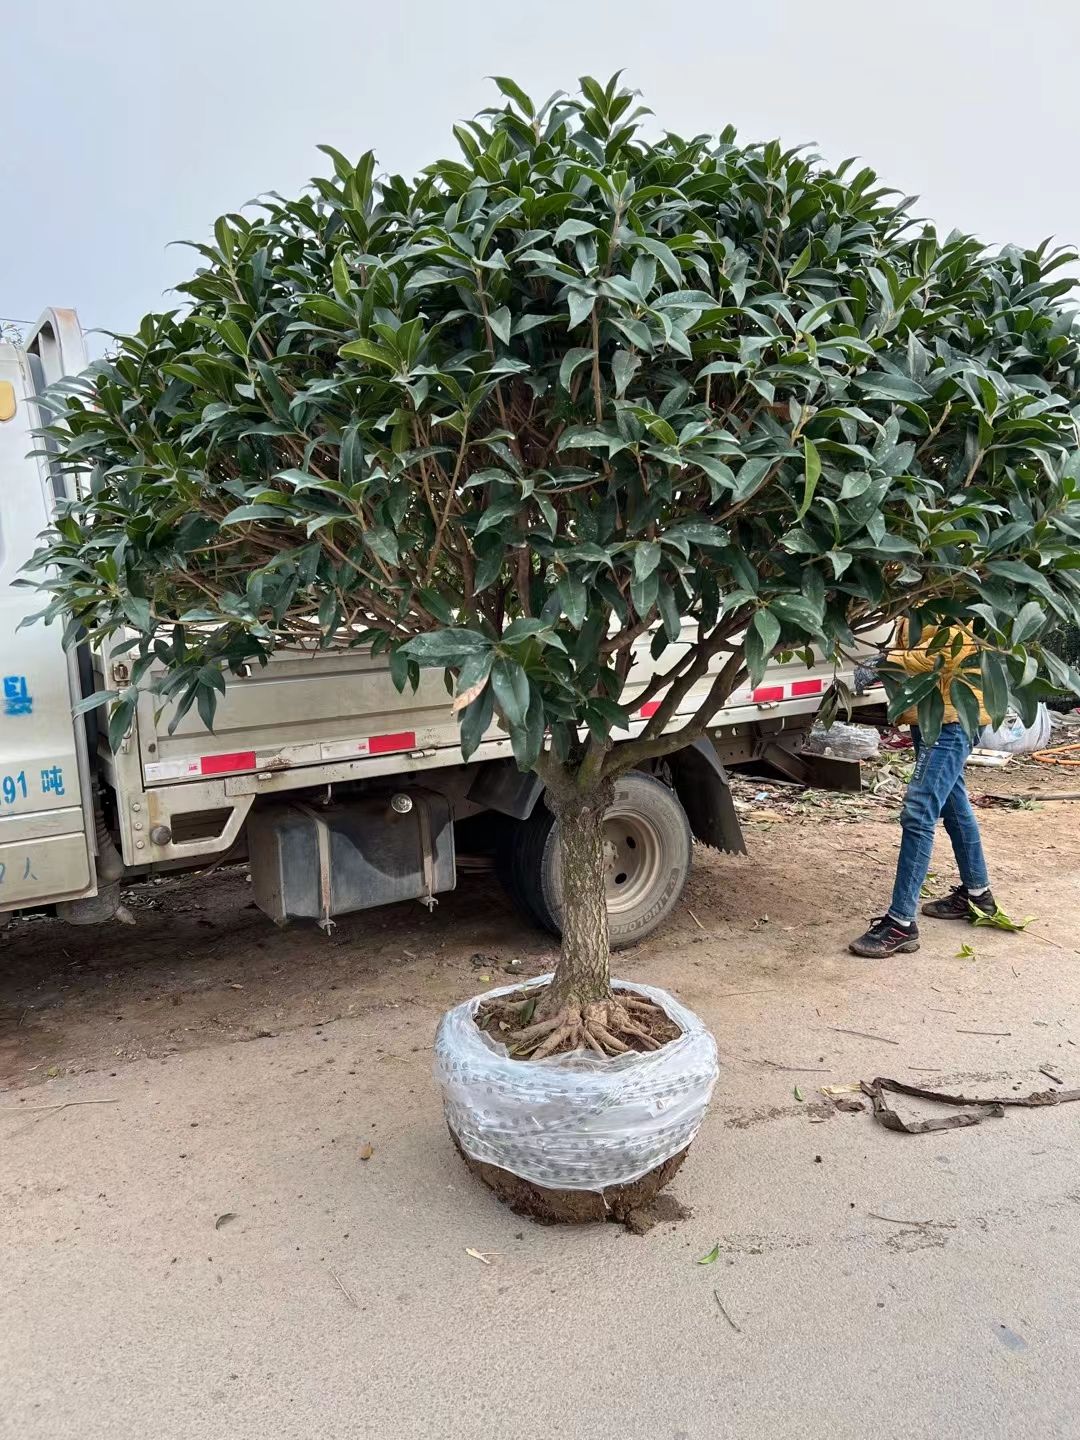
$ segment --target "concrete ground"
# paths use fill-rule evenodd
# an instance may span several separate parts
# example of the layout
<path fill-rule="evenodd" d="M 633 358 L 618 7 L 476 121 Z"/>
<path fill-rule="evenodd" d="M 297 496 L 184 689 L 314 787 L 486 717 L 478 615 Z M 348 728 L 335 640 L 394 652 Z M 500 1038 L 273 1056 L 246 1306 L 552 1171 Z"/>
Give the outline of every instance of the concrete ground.
<path fill-rule="evenodd" d="M 894 810 L 868 801 L 770 811 L 748 800 L 749 862 L 699 854 L 684 911 L 665 933 L 619 959 L 617 972 L 668 987 L 704 1017 L 718 1039 L 723 1072 L 712 1107 L 674 1191 L 694 1217 L 638 1238 L 612 1225 L 547 1230 L 513 1216 L 467 1175 L 451 1148 L 430 1077 L 431 1035 L 443 1007 L 486 986 L 515 955 L 535 974 L 551 960 L 548 944 L 517 925 L 487 876 L 473 876 L 430 917 L 409 908 L 350 918 L 330 942 L 311 929 L 276 932 L 246 905 L 243 874 L 167 884 L 145 901 L 135 932 L 76 932 L 45 921 L 19 922 L 2 942 L 0 1062 L 7 1089 L 0 1096 L 0 1436 L 29 1440 L 330 1440 L 393 1436 L 405 1440 L 516 1440 L 557 1433 L 571 1440 L 911 1440 L 1074 1437 L 1079 1434 L 1080 1104 L 1010 1112 L 970 1129 L 911 1136 L 887 1132 L 866 1113 L 839 1113 L 818 1089 L 883 1074 L 983 1093 L 1019 1093 L 1080 1083 L 1080 878 L 1075 805 L 984 812 L 996 887 L 1013 914 L 1037 916 L 1024 936 L 926 923 L 922 951 L 882 967 L 853 960 L 842 948 L 882 895 L 897 838 Z"/>

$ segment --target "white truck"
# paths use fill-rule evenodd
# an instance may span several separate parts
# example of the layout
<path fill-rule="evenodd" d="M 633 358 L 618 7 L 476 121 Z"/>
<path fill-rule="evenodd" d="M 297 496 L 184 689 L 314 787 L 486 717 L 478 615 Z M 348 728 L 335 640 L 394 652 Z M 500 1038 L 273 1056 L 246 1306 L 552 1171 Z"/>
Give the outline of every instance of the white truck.
<path fill-rule="evenodd" d="M 110 751 L 97 710 L 73 718 L 73 707 L 97 688 L 118 688 L 128 679 L 128 659 L 107 646 L 63 649 L 61 625 L 19 624 L 42 605 L 38 594 L 16 582 L 67 481 L 35 449 L 34 431 L 44 422 L 35 401 L 45 387 L 86 368 L 83 336 L 73 310 L 48 310 L 23 345 L 0 343 L 0 924 L 19 910 L 47 908 L 72 923 L 95 923 L 121 915 L 120 886 L 144 875 L 247 857 L 256 901 L 275 921 L 305 917 L 328 927 L 338 914 L 413 897 L 429 904 L 456 884 L 456 845 L 486 844 L 518 905 L 539 925 L 558 930 L 558 852 L 538 778 L 517 772 L 506 735 L 494 726 L 466 764 L 442 677 L 426 671 L 416 694 L 396 692 L 384 661 L 360 649 L 340 652 L 281 650 L 265 668 L 228 680 L 211 734 L 190 711 L 170 734 L 170 711 L 147 689 L 117 754 Z M 633 771 L 622 780 L 607 825 L 608 892 L 613 944 L 625 945 L 655 930 L 677 903 L 691 865 L 692 837 L 730 853 L 744 849 L 724 765 L 762 761 L 797 779 L 830 762 L 799 754 L 834 668 L 824 662 L 810 670 L 801 663 L 773 666 L 760 685 L 734 695 L 716 721 L 718 739 L 686 747 L 645 772 Z M 645 635 L 631 677 L 642 688 L 654 671 Z M 656 704 L 644 706 L 626 738 L 638 734 Z M 696 708 L 696 692 L 685 700 L 683 719 Z"/>

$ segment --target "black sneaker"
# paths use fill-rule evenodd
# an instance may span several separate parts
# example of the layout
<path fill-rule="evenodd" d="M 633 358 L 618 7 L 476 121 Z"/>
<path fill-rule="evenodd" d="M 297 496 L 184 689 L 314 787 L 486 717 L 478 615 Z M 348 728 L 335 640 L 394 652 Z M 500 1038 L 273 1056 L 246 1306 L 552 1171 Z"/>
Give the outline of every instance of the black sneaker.
<path fill-rule="evenodd" d="M 992 915 L 996 912 L 997 904 L 989 888 L 975 898 L 970 897 L 964 884 L 953 888 L 949 895 L 943 898 L 929 901 L 922 906 L 922 914 L 935 919 L 974 921 L 973 908 L 983 914 Z"/>
<path fill-rule="evenodd" d="M 892 955 L 917 951 L 920 947 L 918 928 L 914 921 L 907 925 L 903 925 L 888 915 L 872 919 L 869 929 L 856 940 L 849 944 L 849 951 L 855 955 L 867 958 L 886 958 Z"/>

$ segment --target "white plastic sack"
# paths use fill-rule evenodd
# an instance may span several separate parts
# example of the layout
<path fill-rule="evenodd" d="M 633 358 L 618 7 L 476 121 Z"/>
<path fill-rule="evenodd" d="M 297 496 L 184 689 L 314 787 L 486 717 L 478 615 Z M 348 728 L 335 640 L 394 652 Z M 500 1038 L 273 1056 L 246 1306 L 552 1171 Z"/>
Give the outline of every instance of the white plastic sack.
<path fill-rule="evenodd" d="M 996 729 L 988 725 L 981 732 L 979 743 L 981 748 L 1004 752 L 1015 755 L 1027 754 L 1046 747 L 1050 741 L 1052 728 L 1050 714 L 1045 704 L 1040 703 L 1036 718 L 1031 726 L 1026 726 L 1016 711 L 1008 710 L 1001 726 Z"/>
<path fill-rule="evenodd" d="M 510 1059 L 505 1046 L 477 1028 L 473 1017 L 483 1000 L 549 983 L 550 974 L 529 982 L 501 987 L 466 1001 L 444 1014 L 436 1035 L 434 1072 L 442 1092 L 447 1123 L 470 1158 L 496 1165 L 526 1180 L 549 1188 L 596 1191 L 637 1180 L 687 1146 L 697 1133 L 718 1076 L 717 1046 L 699 1018 L 662 990 L 618 980 L 614 985 L 656 1002 L 682 1029 L 681 1037 L 654 1052 L 625 1054 L 606 1060 L 582 1050 L 533 1062 Z"/>
<path fill-rule="evenodd" d="M 838 722 L 827 728 L 818 721 L 813 727 L 805 748 L 808 752 L 849 760 L 861 760 L 876 757 L 879 752 L 880 736 L 876 727 Z"/>

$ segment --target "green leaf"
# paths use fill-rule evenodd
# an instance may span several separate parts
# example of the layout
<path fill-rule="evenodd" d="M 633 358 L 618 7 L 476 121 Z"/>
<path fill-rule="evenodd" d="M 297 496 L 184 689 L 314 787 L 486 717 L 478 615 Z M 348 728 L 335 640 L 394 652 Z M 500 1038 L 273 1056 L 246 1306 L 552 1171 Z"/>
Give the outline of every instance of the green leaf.
<path fill-rule="evenodd" d="M 522 510 L 522 501 L 520 496 L 497 500 L 487 506 L 478 522 L 474 533 L 475 537 L 503 524 L 507 519 L 515 516 Z"/>
<path fill-rule="evenodd" d="M 490 650 L 492 642 L 482 634 L 462 628 L 430 631 L 415 637 L 400 647 L 401 653 L 414 660 L 422 667 L 452 667 L 460 664 L 477 653 Z"/>
<path fill-rule="evenodd" d="M 519 770 L 526 772 L 533 768 L 543 747 L 545 720 L 543 704 L 539 691 L 534 689 L 530 693 L 529 703 L 524 722 L 511 730 L 511 744 Z"/>
<path fill-rule="evenodd" d="M 394 352 L 367 340 L 359 339 L 347 343 L 339 348 L 339 354 L 345 357 L 363 359 L 392 371 L 398 369 L 399 361 Z"/>
<path fill-rule="evenodd" d="M 617 350 L 612 359 L 612 370 L 616 395 L 621 398 L 624 394 L 633 376 L 643 363 L 641 357 L 624 350 Z"/>
<path fill-rule="evenodd" d="M 768 603 L 770 612 L 785 625 L 813 637 L 818 637 L 821 633 L 822 618 L 819 609 L 805 594 L 791 593 L 773 595 Z"/>
<path fill-rule="evenodd" d="M 804 437 L 804 486 L 802 498 L 796 517 L 797 521 L 801 521 L 811 506 L 821 471 L 821 461 L 816 447 L 810 437 Z"/>
<path fill-rule="evenodd" d="M 574 329 L 583 323 L 593 312 L 596 296 L 578 291 L 570 290 L 567 296 L 567 300 L 569 312 L 569 328 Z"/>
<path fill-rule="evenodd" d="M 366 547 L 387 564 L 394 565 L 398 563 L 399 556 L 397 536 L 392 530 L 384 526 L 376 526 L 366 529 L 363 533 L 363 541 Z"/>
<path fill-rule="evenodd" d="M 292 520 L 294 518 L 287 506 L 264 503 L 239 506 L 227 513 L 220 522 L 222 526 L 238 524 L 261 520 L 270 519 L 281 522 Z"/>
<path fill-rule="evenodd" d="M 980 656 L 980 666 L 984 703 L 992 723 L 996 727 L 1002 724 L 1008 707 L 1009 699 L 1008 677 L 1002 657 L 993 651 L 982 649 Z"/>
<path fill-rule="evenodd" d="M 669 540 L 682 539 L 690 544 L 705 547 L 724 547 L 728 542 L 728 534 L 718 526 L 705 522 L 685 522 L 674 526 L 665 532 L 664 538 Z"/>
<path fill-rule="evenodd" d="M 529 703 L 530 693 L 529 681 L 522 666 L 514 660 L 497 659 L 491 669 L 491 681 L 497 706 L 511 728 L 523 724 Z"/>
<path fill-rule="evenodd" d="M 720 1252 L 720 1245 L 719 1241 L 709 1252 L 698 1259 L 697 1263 L 700 1265 L 706 1265 L 715 1263 L 719 1256 Z"/>
<path fill-rule="evenodd" d="M 227 318 L 222 318 L 217 323 L 217 329 L 222 339 L 229 349 L 241 357 L 247 357 L 248 347 L 244 334 L 236 322 Z"/>
<path fill-rule="evenodd" d="M 751 626 L 761 639 L 762 647 L 767 657 L 776 647 L 780 639 L 781 627 L 780 621 L 768 609 L 757 609 L 754 614 Z"/>
<path fill-rule="evenodd" d="M 1019 933 L 1026 929 L 1037 917 L 1033 915 L 1018 921 L 1012 919 L 999 906 L 991 915 L 980 910 L 974 904 L 970 904 L 972 923 L 977 926 L 995 928 L 1014 933 Z"/>
<path fill-rule="evenodd" d="M 976 744 L 983 727 L 981 718 L 979 701 L 971 686 L 962 680 L 956 679 L 950 683 L 949 695 L 950 701 L 957 712 L 960 722 L 971 739 Z"/>
<path fill-rule="evenodd" d="M 119 753 L 125 737 L 133 722 L 135 713 L 135 701 L 129 693 L 123 698 L 117 701 L 110 709 L 108 723 L 108 738 L 110 749 L 114 754 Z"/>
<path fill-rule="evenodd" d="M 335 293 L 342 302 L 348 301 L 352 292 L 352 284 L 342 251 L 338 249 L 333 256 L 332 266 L 333 286 Z"/>
<path fill-rule="evenodd" d="M 491 725 L 494 711 L 494 697 L 491 685 L 486 685 L 478 697 L 469 704 L 461 713 L 459 733 L 463 759 L 467 762 L 475 752 L 482 740 L 484 734 Z"/>
<path fill-rule="evenodd" d="M 514 101 L 525 115 L 531 119 L 535 116 L 535 109 L 533 103 L 526 93 L 510 77 L 498 76 L 492 76 L 491 78 L 498 87 L 502 94 Z"/>
<path fill-rule="evenodd" d="M 750 498 L 770 477 L 774 462 L 770 459 L 763 457 L 756 457 L 744 461 L 736 475 L 736 486 L 732 496 L 733 501 L 742 502 Z"/>
<path fill-rule="evenodd" d="M 567 575 L 560 580 L 556 588 L 561 610 L 575 630 L 580 629 L 585 620 L 587 612 L 587 592 L 584 582 L 573 576 Z"/>
<path fill-rule="evenodd" d="M 654 542 L 643 541 L 636 544 L 633 554 L 634 579 L 640 584 L 657 569 L 660 563 L 662 551 L 660 545 Z"/>
<path fill-rule="evenodd" d="M 493 333 L 505 344 L 510 343 L 512 319 L 510 310 L 504 305 L 491 312 L 488 318 L 488 322 Z"/>
<path fill-rule="evenodd" d="M 562 222 L 556 230 L 553 237 L 553 243 L 557 245 L 568 239 L 575 239 L 582 236 L 595 233 L 597 227 L 594 223 L 574 218 L 568 218 Z"/>
<path fill-rule="evenodd" d="M 944 719 L 944 702 L 939 684 L 935 686 L 919 700 L 917 707 L 918 722 L 923 742 L 928 748 L 936 744 Z"/>
<path fill-rule="evenodd" d="M 592 348 L 584 347 L 574 347 L 567 351 L 562 360 L 559 371 L 559 384 L 565 390 L 569 390 L 571 379 L 576 369 L 582 364 L 594 357 L 595 352 Z"/>

